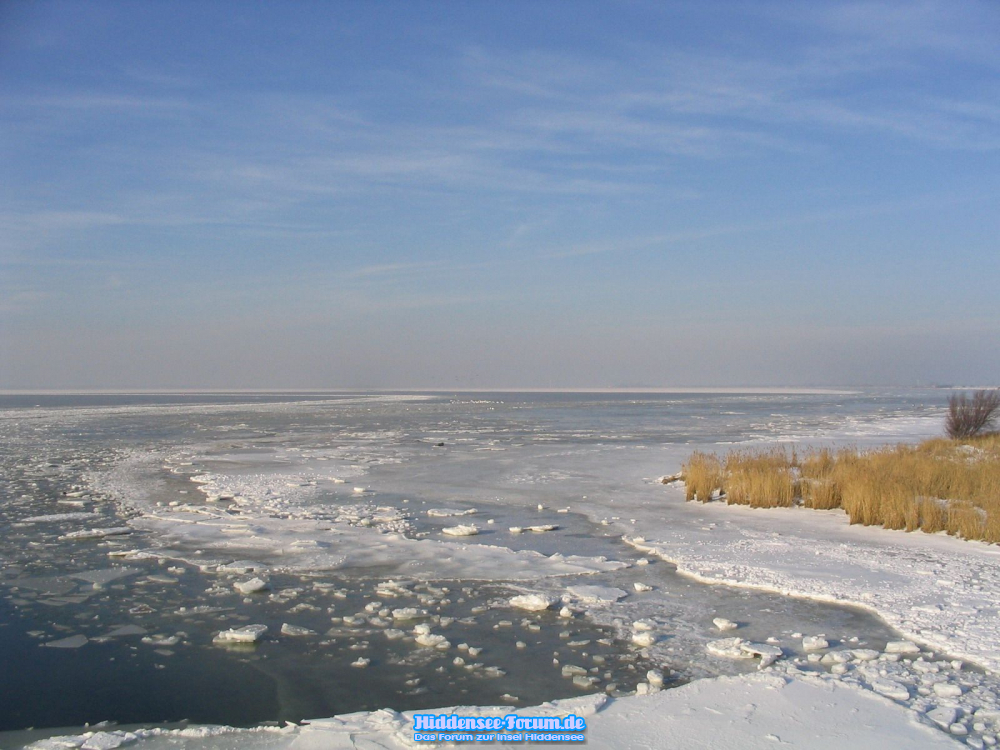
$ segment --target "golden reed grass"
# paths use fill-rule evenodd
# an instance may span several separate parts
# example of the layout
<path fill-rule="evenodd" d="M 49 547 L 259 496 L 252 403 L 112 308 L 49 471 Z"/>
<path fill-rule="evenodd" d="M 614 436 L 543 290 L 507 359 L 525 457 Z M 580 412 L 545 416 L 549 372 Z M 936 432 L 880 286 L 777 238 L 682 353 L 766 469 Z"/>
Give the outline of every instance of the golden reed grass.
<path fill-rule="evenodd" d="M 781 449 L 739 450 L 722 457 L 702 452 L 693 454 L 683 468 L 687 499 L 706 502 L 714 496 L 724 497 L 728 503 L 760 507 L 788 507 L 798 504 L 817 509 L 844 509 L 852 523 L 933 533 L 941 531 L 964 538 L 1000 543 L 1000 434 L 958 440 L 936 439 L 916 445 L 901 445 L 863 452 L 855 448 L 809 450 L 802 455 Z"/>
<path fill-rule="evenodd" d="M 723 464 L 716 455 L 699 452 L 694 452 L 684 467 L 684 477 L 687 501 L 696 500 L 703 502 L 708 502 L 715 491 L 721 489 L 723 477 Z"/>

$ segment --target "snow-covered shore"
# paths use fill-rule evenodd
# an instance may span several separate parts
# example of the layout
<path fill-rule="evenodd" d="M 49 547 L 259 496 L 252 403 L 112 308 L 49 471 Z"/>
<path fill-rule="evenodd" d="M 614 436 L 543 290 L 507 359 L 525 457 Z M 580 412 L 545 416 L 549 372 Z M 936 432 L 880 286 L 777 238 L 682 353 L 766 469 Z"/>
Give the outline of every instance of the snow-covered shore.
<path fill-rule="evenodd" d="M 904 635 L 924 645 L 976 663 L 996 673 L 1000 668 L 1000 546 L 955 539 L 942 533 L 933 535 L 850 525 L 844 512 L 803 509 L 755 509 L 716 502 L 706 504 L 684 503 L 680 488 L 669 488 L 669 524 L 650 519 L 642 536 L 625 537 L 634 546 L 676 564 L 679 571 L 704 582 L 746 586 L 785 594 L 863 606 L 874 611 Z"/>
<path fill-rule="evenodd" d="M 955 748 L 955 743 L 947 735 L 917 722 L 912 714 L 895 706 L 890 700 L 842 683 L 809 677 L 791 680 L 769 674 L 700 680 L 683 687 L 646 696 L 617 699 L 594 696 L 558 701 L 514 712 L 523 715 L 581 716 L 586 722 L 587 748 L 623 750 L 660 747 L 693 749 L 743 748 L 750 750 L 786 745 L 802 748 L 859 748 L 877 750 Z M 115 747 L 117 742 L 145 750 L 265 748 L 269 750 L 407 750 L 436 744 L 413 741 L 412 714 L 383 710 L 317 720 L 301 726 L 239 730 L 224 728 L 191 728 L 180 730 L 106 730 L 37 742 L 32 748 L 49 750 L 83 746 L 85 750 Z M 510 708 L 444 708 L 436 713 L 469 716 L 501 716 L 512 713 Z M 526 747 L 525 743 L 490 742 L 486 747 Z M 465 743 L 459 746 L 477 747 L 479 743 Z"/>

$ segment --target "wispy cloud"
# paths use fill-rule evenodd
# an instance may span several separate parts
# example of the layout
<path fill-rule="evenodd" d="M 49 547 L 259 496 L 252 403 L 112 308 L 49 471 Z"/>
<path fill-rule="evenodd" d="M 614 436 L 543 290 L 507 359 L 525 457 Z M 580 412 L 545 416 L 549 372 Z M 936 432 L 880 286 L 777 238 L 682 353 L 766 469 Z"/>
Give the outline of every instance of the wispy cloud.
<path fill-rule="evenodd" d="M 16 291 L 6 290 L 0 297 L 0 314 L 17 315 L 32 312 L 48 302 L 53 294 L 42 290 L 26 290 Z"/>
<path fill-rule="evenodd" d="M 375 277 L 397 277 L 437 270 L 442 267 L 442 262 L 421 262 L 417 263 L 390 263 L 362 266 L 342 274 L 342 278 L 349 279 L 363 279 Z"/>
<path fill-rule="evenodd" d="M 131 95 L 118 93 L 94 91 L 95 92 L 63 92 L 44 94 L 35 94 L 5 98 L 4 106 L 8 108 L 25 108 L 117 112 L 161 114 L 166 111 L 189 110 L 195 106 L 191 101 L 177 97 L 166 97 L 151 95 Z"/>
<path fill-rule="evenodd" d="M 982 203 L 986 199 L 979 195 L 930 194 L 903 200 L 894 200 L 806 212 L 752 222 L 721 224 L 699 228 L 575 244 L 559 248 L 550 248 L 539 253 L 541 258 L 562 259 L 591 255 L 634 252 L 719 237 L 751 235 L 791 227 L 854 219 L 929 209 L 939 210 L 953 205 Z"/>
<path fill-rule="evenodd" d="M 25 230 L 36 231 L 53 229 L 57 230 L 70 229 L 83 229 L 100 226 L 107 226 L 124 224 L 128 221 L 124 216 L 114 213 L 96 211 L 74 210 L 29 211 L 21 213 L 9 212 L 0 213 L 0 222 L 10 230 Z"/>

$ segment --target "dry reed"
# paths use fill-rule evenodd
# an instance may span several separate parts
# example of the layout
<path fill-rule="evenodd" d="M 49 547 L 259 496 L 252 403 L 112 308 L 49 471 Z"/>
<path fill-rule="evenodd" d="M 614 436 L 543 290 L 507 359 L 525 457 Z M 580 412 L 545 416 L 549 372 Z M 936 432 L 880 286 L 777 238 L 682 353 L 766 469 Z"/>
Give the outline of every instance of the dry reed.
<path fill-rule="evenodd" d="M 707 502 L 717 493 L 729 503 L 760 507 L 788 507 L 798 503 L 814 509 L 844 509 L 852 523 L 933 533 L 941 531 L 964 538 L 1000 543 L 1000 435 L 995 433 L 961 440 L 935 439 L 916 445 L 901 445 L 863 452 L 855 448 L 809 450 L 802 455 L 780 449 L 734 451 L 723 458 L 703 452 L 693 454 L 684 468 L 687 498 Z"/>

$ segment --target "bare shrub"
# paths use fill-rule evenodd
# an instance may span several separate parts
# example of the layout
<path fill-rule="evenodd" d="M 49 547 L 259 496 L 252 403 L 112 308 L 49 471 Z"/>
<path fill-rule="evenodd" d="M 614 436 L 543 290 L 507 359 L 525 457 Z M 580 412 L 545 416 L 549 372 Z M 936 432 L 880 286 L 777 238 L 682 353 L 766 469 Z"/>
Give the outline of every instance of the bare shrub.
<path fill-rule="evenodd" d="M 969 438 L 981 434 L 993 425 L 997 412 L 1000 407 L 1000 390 L 978 390 L 969 399 L 965 393 L 953 395 L 949 400 L 949 410 L 946 420 L 946 433 L 953 439 Z"/>

